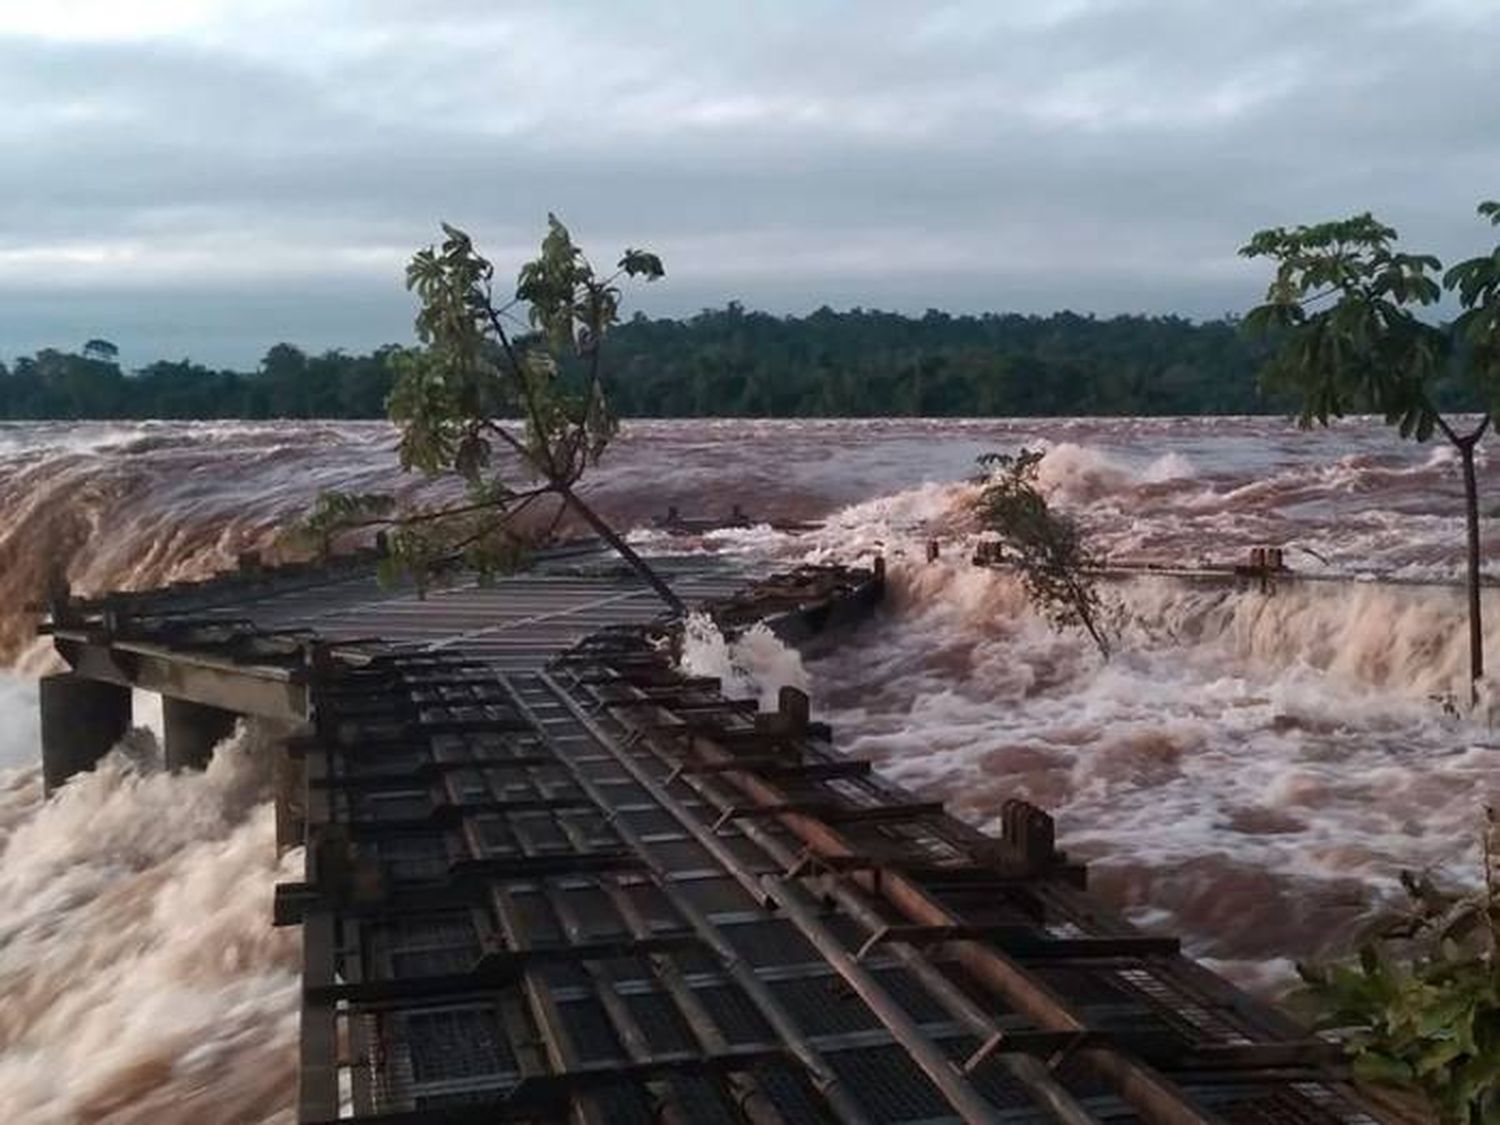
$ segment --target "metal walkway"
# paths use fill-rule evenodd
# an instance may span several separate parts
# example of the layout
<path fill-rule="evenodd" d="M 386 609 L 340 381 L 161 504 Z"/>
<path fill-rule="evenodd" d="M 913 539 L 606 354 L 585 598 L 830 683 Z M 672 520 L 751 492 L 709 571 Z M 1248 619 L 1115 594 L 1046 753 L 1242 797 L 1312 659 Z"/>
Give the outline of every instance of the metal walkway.
<path fill-rule="evenodd" d="M 718 682 L 682 674 L 672 653 L 682 636 L 634 579 L 561 563 L 487 587 L 461 581 L 426 596 L 381 590 L 364 568 L 242 574 L 177 590 L 55 606 L 50 630 L 74 669 L 56 689 L 64 700 L 80 681 L 158 689 L 191 705 L 303 722 L 278 765 L 281 838 L 307 844 L 306 881 L 277 888 L 276 921 L 304 926 L 300 1121 L 436 1122 L 1238 1122 L 1352 1125 L 1406 1118 L 1351 1087 L 1336 1050 L 1178 954 L 1176 941 L 1139 932 L 1084 893 L 1085 872 L 1056 849 L 1051 818 L 1023 801 L 1007 802 L 999 839 L 980 833 L 837 751 L 801 693 L 786 689 L 774 713 L 722 695 Z M 675 563 L 674 585 L 731 630 L 763 620 L 793 642 L 867 614 L 883 588 L 882 572 L 813 567 L 752 582 L 701 559 Z"/>
<path fill-rule="evenodd" d="M 1081 892 L 1082 872 L 1054 849 L 1050 819 L 1022 801 L 1009 805 L 1002 839 L 986 837 L 833 750 L 799 692 L 784 692 L 780 711 L 765 714 L 673 669 L 659 630 L 604 630 L 542 672 L 499 673 L 485 660 L 448 652 L 383 656 L 361 670 L 335 670 L 317 688 L 318 735 L 307 744 L 309 884 L 282 889 L 282 920 L 302 920 L 307 944 L 301 1120 L 465 1121 L 920 1122 L 1127 1121 L 1370 1122 L 1378 1119 L 1341 1078 L 1336 1051 L 1178 955 L 1175 941 L 1143 934 L 1101 910 Z"/>

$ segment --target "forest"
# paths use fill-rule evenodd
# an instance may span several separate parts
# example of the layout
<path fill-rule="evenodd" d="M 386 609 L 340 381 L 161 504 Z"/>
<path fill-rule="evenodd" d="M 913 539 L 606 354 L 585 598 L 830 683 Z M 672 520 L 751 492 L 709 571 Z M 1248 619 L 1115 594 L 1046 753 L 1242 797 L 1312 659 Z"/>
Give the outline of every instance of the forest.
<path fill-rule="evenodd" d="M 932 309 L 920 317 L 860 309 L 839 312 L 823 307 L 804 317 L 777 317 L 733 303 L 683 319 L 654 319 L 638 314 L 612 331 L 604 352 L 610 394 L 618 414 L 637 417 L 748 416 L 768 417 L 1158 415 L 1285 412 L 1287 401 L 1262 394 L 1255 379 L 1267 346 L 1247 340 L 1231 320 L 1198 323 L 1176 316 L 1098 318 L 1073 313 L 954 315 Z M 75 352 L 49 348 L 0 366 L 0 419 L 381 418 L 396 373 L 391 361 L 402 349 L 392 344 L 358 356 L 335 350 L 313 355 L 287 342 L 271 346 L 254 371 L 218 370 L 187 360 L 159 360 L 126 372 L 112 343 L 96 338 Z"/>

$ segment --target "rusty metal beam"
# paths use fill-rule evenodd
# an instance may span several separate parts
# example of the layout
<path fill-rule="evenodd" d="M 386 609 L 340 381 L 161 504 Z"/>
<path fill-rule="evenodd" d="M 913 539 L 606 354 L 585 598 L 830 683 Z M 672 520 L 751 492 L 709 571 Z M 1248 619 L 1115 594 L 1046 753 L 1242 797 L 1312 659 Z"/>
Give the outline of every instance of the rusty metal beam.
<path fill-rule="evenodd" d="M 1058 993 L 1003 953 L 977 942 L 959 942 L 952 947 L 963 964 L 1004 1001 L 1045 1029 L 1087 1032 L 1087 1024 Z M 1078 1053 L 1149 1119 L 1167 1125 L 1198 1125 L 1212 1119 L 1192 1103 L 1185 1093 L 1165 1076 L 1126 1053 L 1105 1049 L 1092 1049 Z M 883 870 L 877 873 L 852 875 L 872 892 L 883 896 L 917 924 L 956 925 L 964 922 L 930 896 L 922 887 L 897 870 Z M 780 818 L 813 852 L 832 857 L 858 856 L 858 852 L 836 828 L 815 817 L 790 812 Z M 754 799 L 770 805 L 787 801 L 786 793 L 768 780 L 745 774 L 730 774 L 739 788 Z M 721 750 L 715 757 L 712 741 L 698 755 L 708 760 L 730 760 L 732 755 Z"/>
<path fill-rule="evenodd" d="M 838 1078 L 770 991 L 706 915 L 686 899 L 666 878 L 667 872 L 652 856 L 652 850 L 623 819 L 616 822 L 618 834 L 642 855 L 657 878 L 658 888 L 677 911 L 713 950 L 730 978 L 739 986 L 785 1046 L 786 1050 L 805 1068 L 815 1089 L 823 1096 L 840 1119 L 852 1125 L 864 1125 L 869 1119 Z M 556 699 L 598 743 L 598 730 L 549 676 L 538 673 L 537 679 L 547 686 Z M 581 788 L 607 807 L 597 785 L 561 753 L 559 757 Z M 532 710 L 517 696 L 517 705 L 530 715 Z M 607 740 L 599 745 L 609 748 Z"/>

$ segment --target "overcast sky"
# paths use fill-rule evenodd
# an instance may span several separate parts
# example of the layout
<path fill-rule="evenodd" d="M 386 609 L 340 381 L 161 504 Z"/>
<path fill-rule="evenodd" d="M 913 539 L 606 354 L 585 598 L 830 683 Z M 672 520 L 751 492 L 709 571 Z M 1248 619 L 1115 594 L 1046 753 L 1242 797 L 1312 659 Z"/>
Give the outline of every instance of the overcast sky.
<path fill-rule="evenodd" d="M 0 358 L 104 335 L 135 365 L 162 355 L 249 366 L 275 341 L 353 349 L 410 338 L 411 303 L 400 282 L 404 260 L 446 220 L 468 229 L 508 274 L 555 209 L 598 259 L 639 244 L 662 254 L 668 278 L 629 299 L 649 313 L 675 316 L 732 299 L 780 313 L 832 307 L 1223 314 L 1255 299 L 1264 269 L 1234 257 L 1254 228 L 1376 210 L 1413 242 L 1449 258 L 1493 244 L 1473 205 L 1500 194 L 1500 3 L 1495 0 L 986 0 L 952 3 L 558 0 L 514 5 L 495 0 L 0 0 Z"/>

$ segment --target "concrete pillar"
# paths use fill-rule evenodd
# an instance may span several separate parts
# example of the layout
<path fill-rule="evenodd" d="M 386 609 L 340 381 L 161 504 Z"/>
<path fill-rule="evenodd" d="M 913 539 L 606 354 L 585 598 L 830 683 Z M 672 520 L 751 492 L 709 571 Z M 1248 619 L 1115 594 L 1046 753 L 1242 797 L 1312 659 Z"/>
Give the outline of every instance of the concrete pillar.
<path fill-rule="evenodd" d="M 70 672 L 44 676 L 39 685 L 41 721 L 44 792 L 50 794 L 77 772 L 91 769 L 125 734 L 131 723 L 131 690 L 127 687 L 84 678 Z"/>
<path fill-rule="evenodd" d="M 215 745 L 233 732 L 237 716 L 232 712 L 199 703 L 162 696 L 164 766 L 171 771 L 204 768 L 208 763 Z"/>
<path fill-rule="evenodd" d="M 288 741 L 282 741 L 273 748 L 273 784 L 275 795 L 276 838 L 278 854 L 289 848 L 303 845 L 305 840 L 307 812 L 306 805 L 306 771 L 305 758 L 294 755 Z"/>

